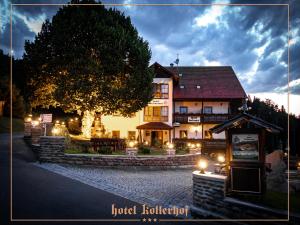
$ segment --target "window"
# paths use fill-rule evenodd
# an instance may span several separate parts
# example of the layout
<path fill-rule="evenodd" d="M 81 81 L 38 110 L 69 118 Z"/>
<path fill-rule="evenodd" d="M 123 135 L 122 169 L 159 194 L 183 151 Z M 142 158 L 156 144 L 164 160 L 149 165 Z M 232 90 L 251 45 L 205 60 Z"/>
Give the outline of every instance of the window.
<path fill-rule="evenodd" d="M 135 140 L 136 138 L 136 131 L 128 131 L 128 140 Z"/>
<path fill-rule="evenodd" d="M 120 131 L 119 130 L 116 130 L 112 131 L 112 138 L 120 138 Z"/>
<path fill-rule="evenodd" d="M 162 84 L 154 83 L 154 98 L 161 98 L 165 99 L 169 97 L 169 85 L 167 84 Z"/>
<path fill-rule="evenodd" d="M 160 107 L 153 107 L 153 116 L 160 116 L 161 112 L 161 111 Z"/>
<path fill-rule="evenodd" d="M 144 108 L 144 121 L 149 122 L 159 122 L 168 121 L 168 106 L 148 106 Z"/>
<path fill-rule="evenodd" d="M 204 133 L 205 139 L 212 139 L 212 135 L 211 131 L 207 130 L 206 129 Z"/>
<path fill-rule="evenodd" d="M 179 110 L 180 112 L 180 114 L 184 114 L 188 113 L 188 107 L 184 106 L 180 106 Z"/>
<path fill-rule="evenodd" d="M 212 114 L 212 107 L 210 106 L 204 106 L 204 114 Z"/>
<path fill-rule="evenodd" d="M 162 106 L 161 109 L 161 116 L 168 116 L 168 106 Z"/>
<path fill-rule="evenodd" d="M 188 138 L 188 134 L 187 130 L 180 130 L 180 134 L 179 132 L 180 136 L 180 138 L 183 139 Z"/>

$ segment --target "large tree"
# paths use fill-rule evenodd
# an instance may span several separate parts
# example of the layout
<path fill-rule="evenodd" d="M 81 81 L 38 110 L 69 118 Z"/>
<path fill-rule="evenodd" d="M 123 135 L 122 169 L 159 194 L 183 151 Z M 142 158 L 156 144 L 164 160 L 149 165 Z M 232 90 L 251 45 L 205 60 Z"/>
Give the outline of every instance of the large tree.
<path fill-rule="evenodd" d="M 83 115 L 84 136 L 91 137 L 90 129 L 93 122 L 95 112 L 99 112 L 104 115 L 118 112 L 124 116 L 128 116 L 146 106 L 152 97 L 152 86 L 153 72 L 149 67 L 151 53 L 147 42 L 141 38 L 128 17 L 116 9 L 106 8 L 102 5 L 74 5 L 70 4 L 61 8 L 53 18 L 51 22 L 47 20 L 43 25 L 41 31 L 32 43 L 26 41 L 24 58 L 30 78 L 28 82 L 30 92 L 30 100 L 32 107 L 41 106 L 47 107 L 52 106 L 59 106 L 67 112 L 76 110 Z M 70 3 L 85 3 L 94 4 L 95 0 L 85 0 L 81 1 L 73 1 Z"/>

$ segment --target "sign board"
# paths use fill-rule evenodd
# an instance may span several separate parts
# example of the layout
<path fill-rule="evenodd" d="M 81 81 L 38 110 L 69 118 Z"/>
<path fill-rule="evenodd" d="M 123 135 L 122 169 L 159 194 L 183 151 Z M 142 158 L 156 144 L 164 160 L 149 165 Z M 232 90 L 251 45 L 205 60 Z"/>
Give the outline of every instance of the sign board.
<path fill-rule="evenodd" d="M 255 193 L 261 193 L 261 175 L 260 168 L 242 167 L 231 167 L 231 187 L 232 191 L 242 192 Z"/>
<path fill-rule="evenodd" d="M 188 122 L 191 123 L 197 123 L 201 122 L 201 120 L 200 116 L 189 116 L 188 118 Z"/>
<path fill-rule="evenodd" d="M 150 102 L 148 105 L 168 105 L 168 100 L 162 99 L 154 99 L 151 101 Z"/>
<path fill-rule="evenodd" d="M 41 114 L 40 119 L 41 117 L 41 122 L 44 123 L 52 123 L 52 114 Z"/>
<path fill-rule="evenodd" d="M 235 160 L 259 160 L 259 143 L 258 134 L 232 134 L 232 159 Z"/>

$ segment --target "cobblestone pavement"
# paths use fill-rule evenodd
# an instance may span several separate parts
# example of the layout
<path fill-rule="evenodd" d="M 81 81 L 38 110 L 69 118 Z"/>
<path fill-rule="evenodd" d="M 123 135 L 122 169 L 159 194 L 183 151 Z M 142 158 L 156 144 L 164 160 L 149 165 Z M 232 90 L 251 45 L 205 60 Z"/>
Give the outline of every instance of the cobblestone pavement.
<path fill-rule="evenodd" d="M 166 207 L 174 206 L 183 207 L 191 205 L 192 201 L 192 169 L 184 169 L 162 170 L 158 171 L 154 170 L 129 170 L 113 169 L 95 168 L 64 165 L 45 163 L 42 164 L 34 163 L 35 165 L 56 173 L 95 187 L 131 200 L 141 204 L 146 204 L 150 206 L 160 205 Z"/>

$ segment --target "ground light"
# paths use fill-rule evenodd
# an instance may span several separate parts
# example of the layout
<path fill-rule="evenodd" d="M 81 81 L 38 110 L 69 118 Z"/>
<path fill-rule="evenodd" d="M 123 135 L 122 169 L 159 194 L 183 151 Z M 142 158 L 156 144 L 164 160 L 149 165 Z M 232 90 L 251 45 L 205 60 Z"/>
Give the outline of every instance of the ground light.
<path fill-rule="evenodd" d="M 218 155 L 217 159 L 219 163 L 224 163 L 225 161 L 225 157 L 222 155 Z"/>
<path fill-rule="evenodd" d="M 170 143 L 169 143 L 168 147 L 169 149 L 173 149 L 174 148 L 174 144 Z"/>
<path fill-rule="evenodd" d="M 129 142 L 129 147 L 132 148 L 134 147 L 135 143 L 132 141 Z"/>
<path fill-rule="evenodd" d="M 203 159 L 199 159 L 201 160 L 198 162 L 199 169 L 200 167 L 200 172 L 201 174 L 205 174 L 205 170 L 208 166 L 208 164 L 207 160 Z"/>

